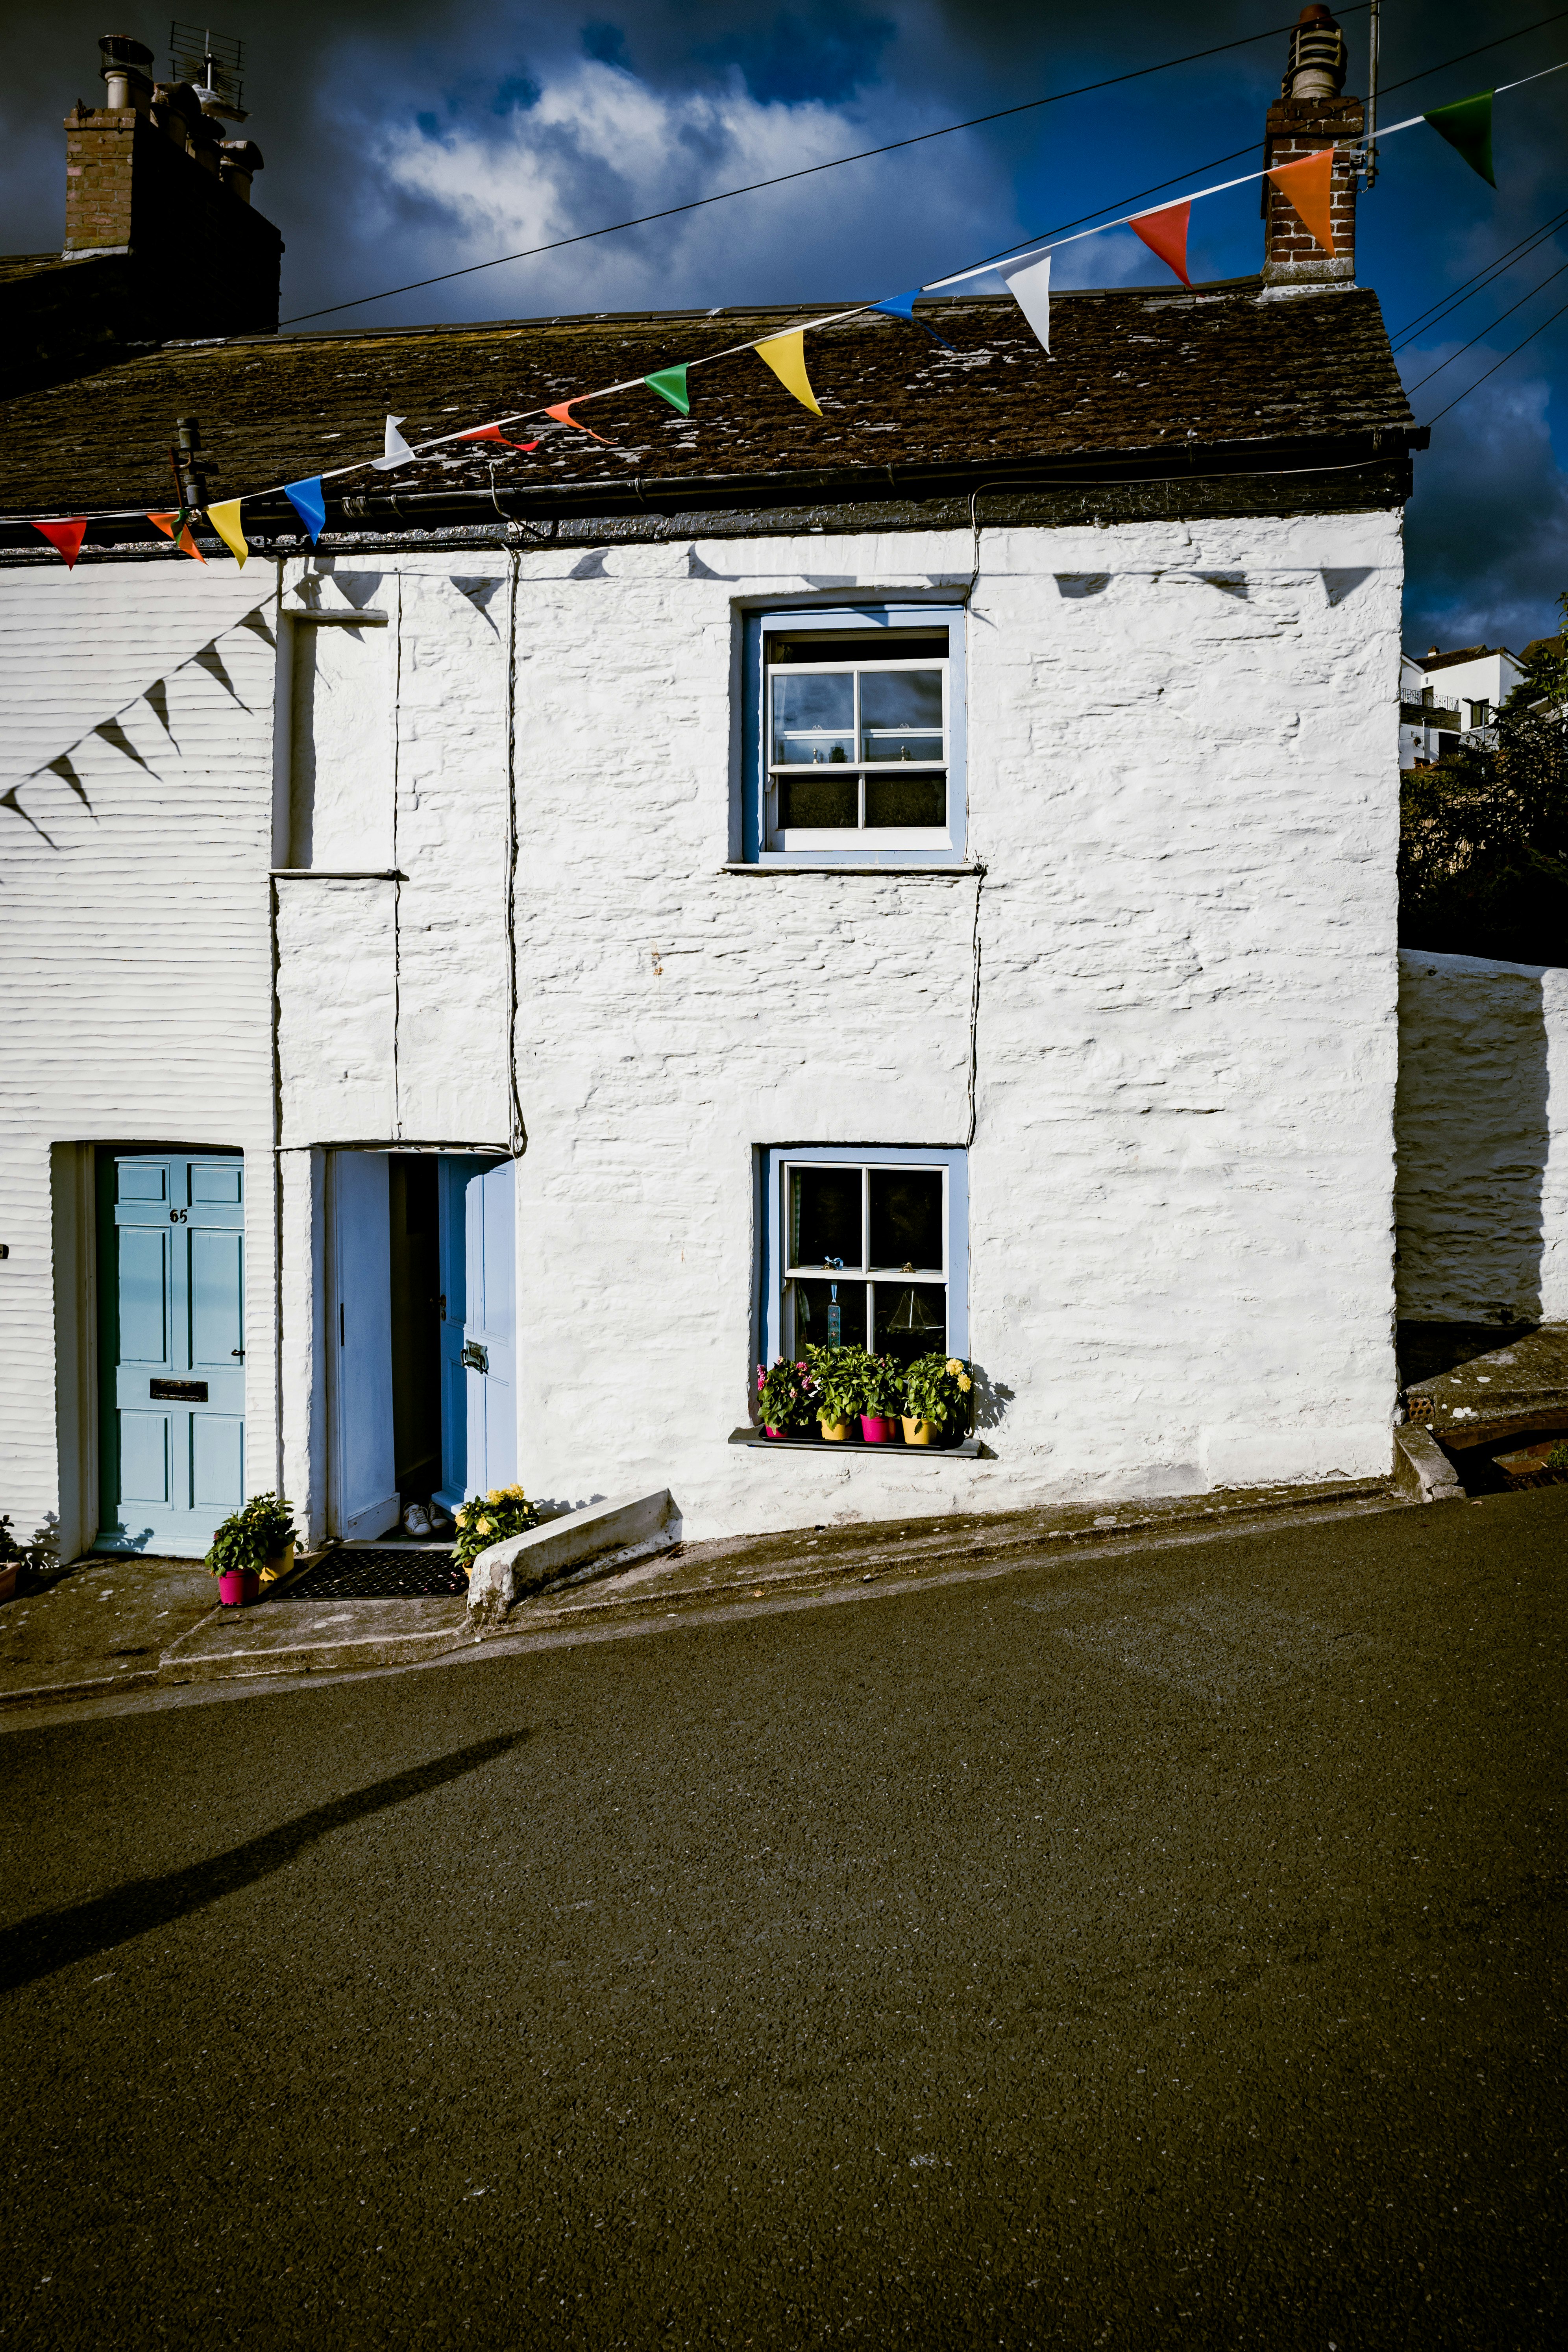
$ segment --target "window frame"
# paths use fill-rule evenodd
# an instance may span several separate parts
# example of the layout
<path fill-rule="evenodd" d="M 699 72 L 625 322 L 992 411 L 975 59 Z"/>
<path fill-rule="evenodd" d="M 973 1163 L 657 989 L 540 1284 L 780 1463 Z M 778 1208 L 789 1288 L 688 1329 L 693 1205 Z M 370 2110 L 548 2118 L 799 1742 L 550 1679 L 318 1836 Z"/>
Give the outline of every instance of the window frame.
<path fill-rule="evenodd" d="M 773 608 L 746 615 L 743 672 L 742 862 L 764 866 L 900 868 L 963 864 L 966 852 L 966 614 L 963 605 L 877 602 L 851 606 Z M 949 632 L 944 688 L 947 740 L 947 823 L 942 828 L 919 828 L 925 839 L 889 846 L 876 841 L 881 828 L 846 831 L 832 845 L 784 850 L 767 845 L 770 733 L 767 692 L 766 640 L 772 635 L 941 628 Z"/>
<path fill-rule="evenodd" d="M 804 1143 L 764 1148 L 761 1156 L 763 1190 L 757 1360 L 768 1366 L 784 1354 L 790 1320 L 785 1294 L 792 1275 L 787 1255 L 788 1179 L 791 1168 L 858 1166 L 865 1170 L 893 1167 L 943 1173 L 945 1282 L 947 1297 L 946 1344 L 949 1353 L 967 1359 L 969 1352 L 968 1151 L 965 1148 L 877 1145 L 816 1145 Z M 867 1267 L 849 1270 L 848 1278 L 869 1284 L 878 1279 Z M 863 1194 L 862 1252 L 870 1245 Z M 921 1269 L 918 1278 L 931 1279 L 931 1269 Z"/>

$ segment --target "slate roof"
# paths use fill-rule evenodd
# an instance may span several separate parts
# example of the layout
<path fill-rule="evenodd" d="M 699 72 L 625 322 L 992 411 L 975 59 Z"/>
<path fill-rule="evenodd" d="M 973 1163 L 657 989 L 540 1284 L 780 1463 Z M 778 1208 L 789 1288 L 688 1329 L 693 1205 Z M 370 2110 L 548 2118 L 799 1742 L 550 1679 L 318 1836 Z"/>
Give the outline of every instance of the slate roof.
<path fill-rule="evenodd" d="M 549 425 L 533 457 L 478 446 L 344 482 L 343 490 L 487 488 L 492 478 L 522 492 L 626 495 L 631 484 L 725 482 L 743 499 L 747 485 L 837 477 L 1020 474 L 1140 456 L 1187 465 L 1198 450 L 1226 449 L 1262 463 L 1285 446 L 1405 448 L 1415 436 L 1374 293 L 1361 289 L 1271 295 L 1248 278 L 1209 287 L 1115 289 L 1057 297 L 1048 360 L 1009 296 L 970 296 L 921 306 L 953 348 L 888 316 L 862 317 L 807 337 L 807 362 L 825 415 L 813 418 L 749 352 L 693 373 L 689 420 L 641 387 L 586 408 L 584 418 L 616 446 Z M 259 489 L 380 450 L 385 413 L 403 415 L 409 442 L 668 366 L 798 322 L 813 306 L 596 316 L 423 329 L 364 330 L 163 346 L 0 405 L 0 514 L 59 513 L 171 503 L 170 446 L 177 416 L 198 417 L 214 499 Z"/>

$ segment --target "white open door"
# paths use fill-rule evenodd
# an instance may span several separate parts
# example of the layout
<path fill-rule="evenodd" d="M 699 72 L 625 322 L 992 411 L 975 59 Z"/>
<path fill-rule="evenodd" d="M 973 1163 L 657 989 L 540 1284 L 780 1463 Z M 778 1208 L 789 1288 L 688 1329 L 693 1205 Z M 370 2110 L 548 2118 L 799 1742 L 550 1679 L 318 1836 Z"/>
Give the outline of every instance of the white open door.
<path fill-rule="evenodd" d="M 396 1524 L 400 1509 L 395 1467 L 391 1308 L 388 1158 L 383 1153 L 346 1150 L 331 1154 L 330 1259 L 332 1274 L 329 1353 L 331 1370 L 331 1531 L 346 1541 L 374 1538 Z"/>

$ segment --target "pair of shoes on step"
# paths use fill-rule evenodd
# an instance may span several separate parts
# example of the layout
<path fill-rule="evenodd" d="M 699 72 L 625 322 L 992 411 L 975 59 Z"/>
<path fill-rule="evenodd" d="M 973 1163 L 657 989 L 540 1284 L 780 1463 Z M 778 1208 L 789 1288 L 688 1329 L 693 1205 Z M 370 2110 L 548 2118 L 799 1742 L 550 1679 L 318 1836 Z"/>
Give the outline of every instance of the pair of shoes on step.
<path fill-rule="evenodd" d="M 407 1507 L 402 1516 L 402 1527 L 409 1536 L 416 1539 L 428 1539 L 432 1532 L 431 1517 L 425 1505 L 415 1501 Z"/>

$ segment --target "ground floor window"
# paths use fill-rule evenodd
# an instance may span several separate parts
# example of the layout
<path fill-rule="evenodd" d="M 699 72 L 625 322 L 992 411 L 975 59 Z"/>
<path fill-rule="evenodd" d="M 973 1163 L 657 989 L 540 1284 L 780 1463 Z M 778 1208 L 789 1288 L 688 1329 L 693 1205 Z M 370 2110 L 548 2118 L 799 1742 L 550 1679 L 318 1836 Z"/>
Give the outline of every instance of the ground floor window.
<path fill-rule="evenodd" d="M 930 1352 L 967 1354 L 967 1166 L 962 1150 L 884 1146 L 816 1147 L 773 1147 L 766 1152 L 762 1358 L 801 1357 L 808 1345 L 859 1346 L 905 1363 Z"/>

